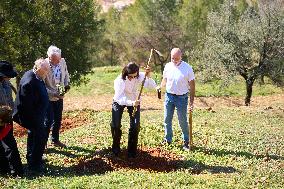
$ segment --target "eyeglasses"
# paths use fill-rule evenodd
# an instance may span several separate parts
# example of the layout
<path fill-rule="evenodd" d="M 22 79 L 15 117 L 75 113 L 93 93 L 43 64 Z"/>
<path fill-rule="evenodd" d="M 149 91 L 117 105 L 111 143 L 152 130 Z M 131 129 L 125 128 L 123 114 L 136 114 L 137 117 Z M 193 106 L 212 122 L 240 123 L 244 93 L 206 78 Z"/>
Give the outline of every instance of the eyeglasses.
<path fill-rule="evenodd" d="M 136 73 L 132 74 L 128 74 L 127 78 L 128 76 L 128 79 L 132 79 L 136 77 L 137 77 L 138 74 Z"/>

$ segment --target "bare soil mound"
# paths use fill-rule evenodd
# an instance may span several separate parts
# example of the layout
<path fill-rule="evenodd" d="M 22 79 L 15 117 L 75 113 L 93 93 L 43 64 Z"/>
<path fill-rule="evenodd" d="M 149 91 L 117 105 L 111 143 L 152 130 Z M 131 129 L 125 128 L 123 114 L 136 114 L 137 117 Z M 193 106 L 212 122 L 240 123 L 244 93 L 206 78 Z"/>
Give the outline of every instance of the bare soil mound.
<path fill-rule="evenodd" d="M 79 173 L 83 171 L 84 172 L 88 172 L 103 173 L 109 171 L 124 169 L 135 169 L 144 170 L 156 172 L 170 172 L 179 169 L 180 165 L 184 158 L 171 152 L 168 152 L 159 148 L 148 148 L 142 147 L 144 148 L 138 150 L 137 158 L 127 158 L 127 149 L 124 149 L 119 157 L 113 156 L 109 149 L 101 151 L 93 157 L 85 159 L 80 159 L 79 164 L 74 167 L 74 170 Z"/>

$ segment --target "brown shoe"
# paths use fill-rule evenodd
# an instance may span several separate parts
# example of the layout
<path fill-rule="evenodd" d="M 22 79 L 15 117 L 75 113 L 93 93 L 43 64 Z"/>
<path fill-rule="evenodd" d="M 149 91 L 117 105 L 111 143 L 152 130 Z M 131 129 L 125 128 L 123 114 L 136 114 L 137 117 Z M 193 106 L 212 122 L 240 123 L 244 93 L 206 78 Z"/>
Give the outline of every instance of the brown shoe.
<path fill-rule="evenodd" d="M 66 148 L 66 145 L 63 143 L 59 141 L 58 142 L 54 142 L 50 143 L 55 147 L 64 148 Z"/>

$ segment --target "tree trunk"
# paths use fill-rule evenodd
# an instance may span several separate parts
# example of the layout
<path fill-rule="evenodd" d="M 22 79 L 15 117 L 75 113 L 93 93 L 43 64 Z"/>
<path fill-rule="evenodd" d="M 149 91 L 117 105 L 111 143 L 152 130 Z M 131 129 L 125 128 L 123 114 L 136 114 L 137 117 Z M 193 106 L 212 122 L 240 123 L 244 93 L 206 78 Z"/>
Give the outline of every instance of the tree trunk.
<path fill-rule="evenodd" d="M 21 78 L 22 77 L 18 76 L 16 78 L 16 89 L 20 88 L 19 87 L 20 82 Z"/>
<path fill-rule="evenodd" d="M 260 77 L 260 85 L 264 85 L 265 84 L 264 80 L 264 76 L 263 73 Z"/>
<path fill-rule="evenodd" d="M 250 77 L 246 79 L 246 92 L 245 105 L 248 106 L 250 105 L 251 98 L 252 94 L 252 90 L 253 84 L 255 80 L 253 77 Z"/>
<path fill-rule="evenodd" d="M 112 67 L 114 64 L 114 45 L 112 41 L 111 42 L 110 46 L 111 44 L 111 58 L 110 63 Z"/>

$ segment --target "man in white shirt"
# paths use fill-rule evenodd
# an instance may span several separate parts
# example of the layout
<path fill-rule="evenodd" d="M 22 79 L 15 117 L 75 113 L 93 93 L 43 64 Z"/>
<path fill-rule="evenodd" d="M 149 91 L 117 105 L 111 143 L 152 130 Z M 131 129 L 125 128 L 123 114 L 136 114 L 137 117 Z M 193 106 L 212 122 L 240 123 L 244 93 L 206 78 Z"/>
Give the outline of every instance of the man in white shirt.
<path fill-rule="evenodd" d="M 179 48 L 173 48 L 171 51 L 171 62 L 167 63 L 165 66 L 163 74 L 163 79 L 160 87 L 166 87 L 165 99 L 164 108 L 165 109 L 164 113 L 164 117 L 165 137 L 163 143 L 171 144 L 173 135 L 172 126 L 172 121 L 175 108 L 177 109 L 178 120 L 182 131 L 182 135 L 184 143 L 182 148 L 185 150 L 189 150 L 189 130 L 187 118 L 188 97 L 188 93 L 190 90 L 190 107 L 189 111 L 193 111 L 193 107 L 195 92 L 195 78 L 194 73 L 192 67 L 181 59 L 182 53 Z"/>
<path fill-rule="evenodd" d="M 118 156 L 120 152 L 120 141 L 122 132 L 121 129 L 121 121 L 124 108 L 126 107 L 128 111 L 130 120 L 130 125 L 128 139 L 128 157 L 133 159 L 136 155 L 137 151 L 138 136 L 140 128 L 140 101 L 136 100 L 138 95 L 138 87 L 142 82 L 146 74 L 146 79 L 143 87 L 156 89 L 156 84 L 154 80 L 150 78 L 149 74 L 150 70 L 148 67 L 145 72 L 147 73 L 139 72 L 139 66 L 136 64 L 131 62 L 123 68 L 122 73 L 115 79 L 114 83 L 114 87 L 115 93 L 113 98 L 112 111 L 112 117 L 111 130 L 113 141 L 112 147 L 112 151 L 114 155 Z M 136 112 L 133 117 L 133 115 L 134 107 L 138 108 Z"/>

